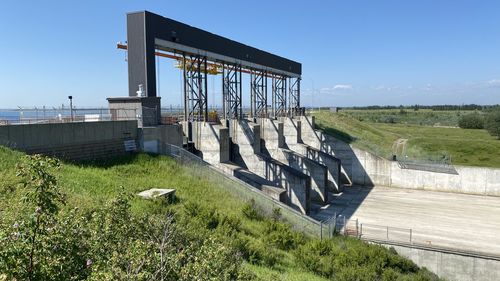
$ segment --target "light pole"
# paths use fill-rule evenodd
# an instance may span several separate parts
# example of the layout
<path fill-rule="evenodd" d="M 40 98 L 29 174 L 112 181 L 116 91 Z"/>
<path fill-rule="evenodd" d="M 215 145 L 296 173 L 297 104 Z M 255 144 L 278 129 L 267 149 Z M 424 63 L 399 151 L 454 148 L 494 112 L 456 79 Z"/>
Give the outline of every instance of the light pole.
<path fill-rule="evenodd" d="M 73 116 L 73 112 L 72 101 L 73 97 L 72 96 L 68 96 L 68 97 L 70 104 L 70 113 L 72 123 L 74 119 Z"/>

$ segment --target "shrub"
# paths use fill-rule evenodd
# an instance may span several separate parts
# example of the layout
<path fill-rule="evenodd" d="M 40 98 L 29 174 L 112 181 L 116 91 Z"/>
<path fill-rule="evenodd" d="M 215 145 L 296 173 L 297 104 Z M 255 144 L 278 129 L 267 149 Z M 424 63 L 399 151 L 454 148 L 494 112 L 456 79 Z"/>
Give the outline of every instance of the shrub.
<path fill-rule="evenodd" d="M 282 250 L 287 250 L 294 249 L 299 245 L 303 244 L 305 238 L 302 234 L 292 231 L 291 227 L 287 224 L 272 220 L 274 221 L 267 221 L 265 225 L 264 238 L 269 244 L 273 245 Z"/>
<path fill-rule="evenodd" d="M 282 217 L 282 213 L 280 208 L 273 208 L 272 214 L 271 219 L 272 217 L 272 220 L 276 221 L 280 221 Z"/>
<path fill-rule="evenodd" d="M 123 192 L 114 199 L 106 203 L 104 207 L 86 211 L 61 209 L 65 195 L 59 192 L 56 178 L 51 172 L 60 165 L 56 160 L 42 156 L 26 156 L 22 164 L 18 165 L 18 175 L 22 178 L 25 194 L 23 200 L 28 209 L 33 211 L 28 214 L 20 213 L 14 218 L 0 217 L 0 280 L 234 280 L 238 277 L 242 262 L 236 248 L 224 242 L 227 240 L 217 235 L 187 235 L 190 231 L 196 233 L 197 228 L 189 229 L 190 225 L 175 225 L 172 216 L 161 216 L 157 215 L 137 216 L 132 214 L 130 203 L 131 195 Z M 188 213 L 205 222 L 206 228 L 223 226 L 230 229 L 238 228 L 239 220 L 220 215 L 211 209 L 203 209 L 191 203 L 188 208 Z M 260 248 L 261 254 L 267 254 Z"/>
<path fill-rule="evenodd" d="M 383 116 L 380 120 L 381 123 L 391 123 L 389 124 L 399 123 L 399 119 L 397 117 L 393 116 Z"/>
<path fill-rule="evenodd" d="M 262 220 L 263 218 L 263 216 L 261 212 L 257 207 L 254 199 L 252 199 L 244 205 L 242 209 L 242 212 L 245 217 L 252 220 Z"/>
<path fill-rule="evenodd" d="M 241 259 L 234 249 L 212 237 L 207 238 L 192 244 L 181 252 L 178 264 L 181 264 L 177 280 L 235 280 L 239 274 Z"/>
<path fill-rule="evenodd" d="M 320 275 L 337 280 L 375 280 L 391 278 L 400 274 L 412 275 L 421 273 L 419 268 L 412 262 L 395 254 L 389 250 L 377 245 L 367 245 L 361 241 L 357 240 L 337 237 L 331 240 L 312 240 L 298 247 L 294 253 L 297 263 L 302 267 Z M 433 280 L 428 276 L 422 275 L 421 280 Z"/>
<path fill-rule="evenodd" d="M 467 129 L 483 129 L 484 127 L 484 118 L 480 115 L 477 113 L 471 113 L 473 114 L 462 115 L 459 119 L 458 124 L 460 128 Z"/>
<path fill-rule="evenodd" d="M 262 265 L 272 267 L 280 260 L 281 256 L 274 248 L 266 244 L 259 240 L 253 239 L 240 238 L 238 248 L 244 259 L 253 264 Z"/>
<path fill-rule="evenodd" d="M 485 121 L 485 129 L 491 134 L 489 135 L 495 136 L 500 139 L 500 109 L 496 109 L 488 114 Z"/>

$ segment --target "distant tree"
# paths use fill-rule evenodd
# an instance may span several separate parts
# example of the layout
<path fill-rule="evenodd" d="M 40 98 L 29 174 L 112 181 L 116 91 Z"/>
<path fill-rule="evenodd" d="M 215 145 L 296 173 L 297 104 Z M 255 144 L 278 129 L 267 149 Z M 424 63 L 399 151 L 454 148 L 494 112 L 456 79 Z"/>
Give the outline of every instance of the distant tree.
<path fill-rule="evenodd" d="M 484 118 L 480 115 L 477 113 L 473 113 L 471 114 L 462 115 L 458 122 L 459 127 L 465 129 L 483 129 L 484 127 Z"/>
<path fill-rule="evenodd" d="M 496 108 L 496 109 L 491 111 L 487 116 L 485 122 L 485 129 L 493 136 L 495 136 L 500 139 L 500 108 Z"/>

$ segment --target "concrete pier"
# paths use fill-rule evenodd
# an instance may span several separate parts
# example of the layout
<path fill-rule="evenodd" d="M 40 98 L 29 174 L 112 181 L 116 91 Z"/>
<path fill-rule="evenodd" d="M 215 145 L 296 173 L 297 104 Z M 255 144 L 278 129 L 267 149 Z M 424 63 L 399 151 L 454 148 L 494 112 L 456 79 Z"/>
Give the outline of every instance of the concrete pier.
<path fill-rule="evenodd" d="M 328 183 L 328 167 L 295 151 L 291 150 L 287 148 L 286 135 L 294 134 L 297 139 L 297 131 L 294 127 L 292 132 L 289 127 L 285 129 L 284 123 L 282 122 L 266 118 L 262 118 L 257 120 L 261 130 L 261 137 L 264 141 L 264 145 L 261 149 L 263 153 L 299 171 L 311 177 L 311 199 L 320 202 L 324 203 L 328 201 L 328 193 L 327 189 Z"/>
<path fill-rule="evenodd" d="M 260 139 L 260 126 L 249 122 L 245 120 L 231 120 L 229 123 L 229 130 L 233 145 L 234 162 L 247 169 L 253 173 L 269 181 L 274 185 L 285 189 L 286 193 L 286 203 L 305 214 L 309 214 L 310 206 L 311 181 L 310 177 L 272 158 L 261 153 Z"/>
<path fill-rule="evenodd" d="M 341 192 L 344 184 L 350 185 L 350 181 L 348 180 L 341 181 L 341 176 L 342 168 L 340 159 L 330 154 L 324 152 L 303 142 L 303 135 L 306 140 L 310 142 L 310 139 L 317 139 L 315 135 L 311 135 L 311 130 L 307 130 L 307 123 L 303 126 L 299 116 L 295 119 L 289 118 L 283 118 L 286 145 L 291 150 L 305 156 L 309 159 L 314 161 L 327 167 L 327 178 L 328 182 L 327 186 L 329 191 L 336 193 Z M 317 141 L 317 145 L 321 146 L 321 142 Z M 306 126 L 304 133 L 302 127 Z"/>

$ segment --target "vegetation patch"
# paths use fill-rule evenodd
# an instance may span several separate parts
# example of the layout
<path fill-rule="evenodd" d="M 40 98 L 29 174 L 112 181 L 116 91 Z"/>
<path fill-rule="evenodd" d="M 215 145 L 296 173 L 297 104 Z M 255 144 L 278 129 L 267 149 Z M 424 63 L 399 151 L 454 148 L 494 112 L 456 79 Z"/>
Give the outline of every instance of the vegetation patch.
<path fill-rule="evenodd" d="M 368 121 L 360 121 L 355 114 L 359 117 L 361 113 L 369 110 L 347 110 L 336 113 L 328 111 L 320 111 L 315 113 L 317 126 L 326 133 L 341 140 L 346 141 L 354 146 L 368 151 L 387 159 L 392 159 L 392 155 L 405 156 L 414 159 L 426 161 L 428 160 L 437 161 L 444 158 L 451 158 L 452 164 L 491 167 L 500 168 L 500 142 L 497 137 L 491 135 L 486 129 L 462 129 L 457 127 L 425 126 L 416 124 L 388 123 L 372 122 L 368 117 Z M 396 152 L 393 145 L 401 139 L 407 139 L 404 149 L 399 147 Z M 485 112 L 485 128 L 489 117 L 495 115 Z M 375 115 L 378 110 L 372 110 L 371 115 Z M 414 113 L 407 110 L 407 116 Z M 463 116 L 473 115 L 476 113 L 469 113 Z M 404 150 L 404 154 L 399 153 Z M 380 110 L 385 112 L 388 110 Z"/>
<path fill-rule="evenodd" d="M 39 156 L 28 156 L 0 147 L 0 171 L 4 179 L 0 184 L 0 280 L 330 280 L 353 280 L 350 270 L 363 271 L 358 280 L 370 280 L 374 276 L 400 276 L 413 280 L 434 280 L 435 276 L 429 275 L 410 262 L 381 247 L 368 245 L 355 239 L 345 238 L 322 242 L 294 231 L 282 218 L 278 210 L 269 217 L 264 216 L 254 202 L 246 202 L 219 188 L 217 183 L 196 175 L 196 167 L 182 166 L 170 158 L 141 154 L 112 159 L 106 163 L 61 163 L 56 160 Z M 327 243 L 336 250 L 330 252 L 331 258 L 338 255 L 345 256 L 346 261 L 338 262 L 333 276 L 316 261 L 321 260 L 322 253 L 309 250 L 314 243 Z M 152 200 L 140 200 L 135 193 L 150 188 L 176 188 L 177 201 L 169 202 L 160 199 Z M 410 265 L 406 269 L 394 263 L 381 266 L 371 255 L 361 263 L 357 257 L 366 251 L 379 251 L 383 255 L 398 258 Z M 357 246 L 355 251 L 341 245 L 350 243 Z"/>

